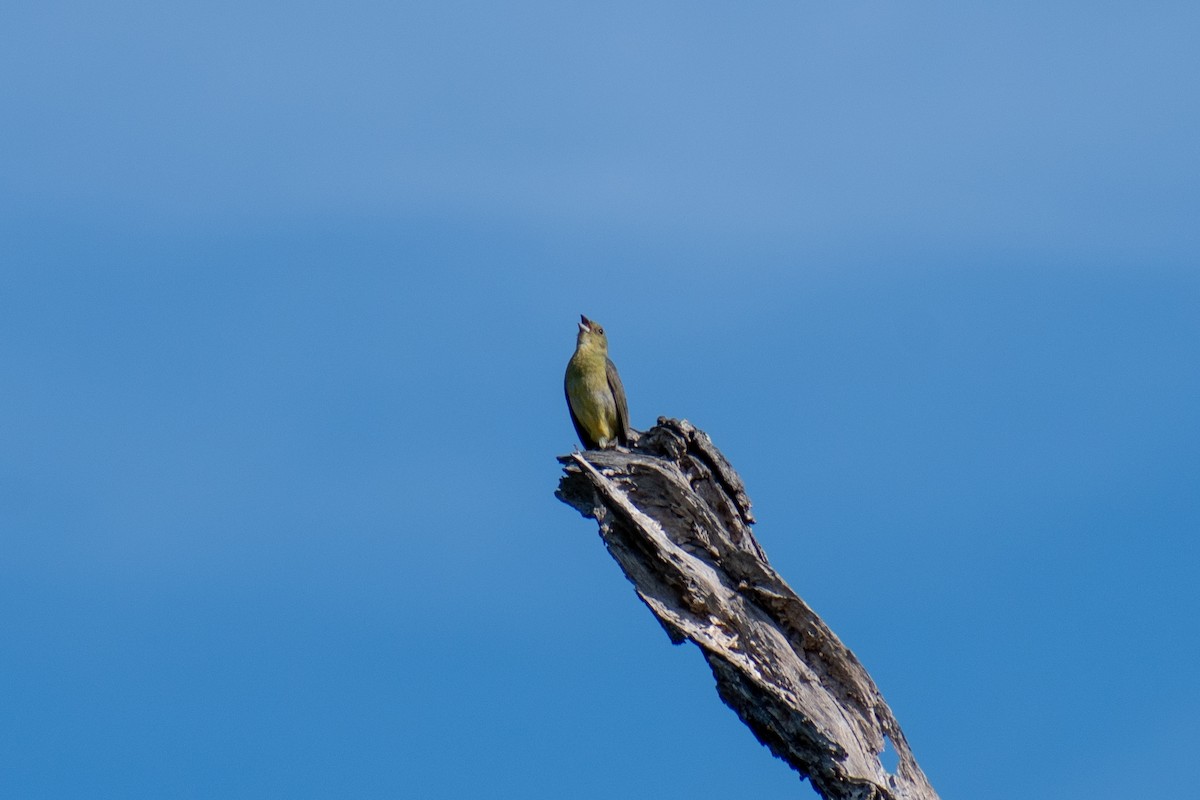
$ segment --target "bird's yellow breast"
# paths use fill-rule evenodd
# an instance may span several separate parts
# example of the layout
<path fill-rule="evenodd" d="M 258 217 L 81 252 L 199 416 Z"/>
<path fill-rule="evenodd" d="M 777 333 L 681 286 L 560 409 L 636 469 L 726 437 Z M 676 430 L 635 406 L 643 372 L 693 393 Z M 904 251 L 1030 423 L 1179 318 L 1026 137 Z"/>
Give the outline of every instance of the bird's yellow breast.
<path fill-rule="evenodd" d="M 616 439 L 617 418 L 616 405 L 607 379 L 606 356 L 602 354 L 576 352 L 568 366 L 566 378 L 567 395 L 573 412 L 590 437 L 598 442 L 608 442 Z"/>

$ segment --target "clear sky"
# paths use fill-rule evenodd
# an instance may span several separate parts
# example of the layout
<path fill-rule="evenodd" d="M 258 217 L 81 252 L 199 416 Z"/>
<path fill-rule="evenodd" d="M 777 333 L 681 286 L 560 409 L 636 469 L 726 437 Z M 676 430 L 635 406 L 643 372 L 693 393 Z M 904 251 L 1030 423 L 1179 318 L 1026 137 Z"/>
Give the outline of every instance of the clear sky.
<path fill-rule="evenodd" d="M 813 796 L 720 702 L 696 649 L 671 646 L 583 518 L 554 499 L 559 455 L 575 444 L 560 385 L 580 312 L 605 324 L 638 428 L 677 415 L 708 431 L 745 478 L 771 561 L 859 656 L 890 701 L 924 769 L 946 799 L 1135 797 L 1187 770 L 1200 734 L 1200 547 L 1200 13 L 1194 3 L 472 3 L 50 2 L 6 3 L 0 22 L 0 790 L 5 798 L 668 798 Z"/>

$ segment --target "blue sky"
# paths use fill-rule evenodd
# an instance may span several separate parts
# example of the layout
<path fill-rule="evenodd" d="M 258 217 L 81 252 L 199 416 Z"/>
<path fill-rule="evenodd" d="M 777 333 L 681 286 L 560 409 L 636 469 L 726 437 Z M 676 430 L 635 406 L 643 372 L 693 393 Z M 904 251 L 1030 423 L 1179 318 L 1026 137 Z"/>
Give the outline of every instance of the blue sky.
<path fill-rule="evenodd" d="M 1188 761 L 1198 730 L 1200 463 L 1200 58 L 1193 42 L 1200 15 L 1191 4 L 578 4 L 48 3 L 8 5 L 0 32 L 0 358 L 6 377 L 0 396 L 0 793 L 7 797 L 794 797 L 812 794 L 721 706 L 699 653 L 670 646 L 585 521 L 553 498 L 559 455 L 575 444 L 560 385 L 579 312 L 605 323 L 638 428 L 665 414 L 687 418 L 710 433 L 745 478 L 772 562 L 859 655 L 889 700 L 932 782 L 946 798 L 1127 796 Z"/>

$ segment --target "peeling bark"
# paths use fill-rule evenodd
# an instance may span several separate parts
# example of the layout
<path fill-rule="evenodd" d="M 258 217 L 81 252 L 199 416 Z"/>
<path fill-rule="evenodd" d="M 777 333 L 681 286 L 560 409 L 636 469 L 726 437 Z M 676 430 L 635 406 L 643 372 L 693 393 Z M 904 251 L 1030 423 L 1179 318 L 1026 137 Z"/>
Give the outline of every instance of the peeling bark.
<path fill-rule="evenodd" d="M 631 450 L 590 451 L 559 457 L 565 472 L 555 496 L 598 522 L 604 543 L 674 643 L 695 642 L 715 675 L 719 696 L 772 752 L 809 780 L 820 795 L 831 800 L 937 800 L 937 796 L 916 761 L 899 726 L 875 684 L 856 657 L 772 568 L 749 528 L 754 521 L 743 482 L 706 434 L 687 422 L 661 417 L 655 427 L 642 434 Z M 887 773 L 879 759 L 888 738 L 900 761 L 894 774 Z"/>

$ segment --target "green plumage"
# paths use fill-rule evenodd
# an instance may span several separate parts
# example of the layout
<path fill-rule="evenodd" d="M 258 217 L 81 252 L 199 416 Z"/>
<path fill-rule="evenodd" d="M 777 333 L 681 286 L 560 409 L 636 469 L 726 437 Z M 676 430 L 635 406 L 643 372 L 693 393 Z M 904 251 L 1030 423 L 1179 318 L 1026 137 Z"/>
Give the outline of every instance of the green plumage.
<path fill-rule="evenodd" d="M 567 366 L 564 382 L 565 393 L 573 424 L 584 447 L 588 449 L 605 449 L 618 444 L 627 445 L 630 438 L 628 409 L 623 387 L 615 366 L 607 354 L 607 340 L 603 327 L 581 315 L 576 349 Z"/>

